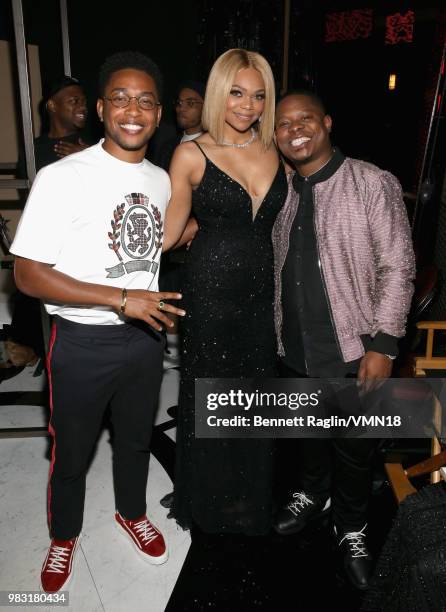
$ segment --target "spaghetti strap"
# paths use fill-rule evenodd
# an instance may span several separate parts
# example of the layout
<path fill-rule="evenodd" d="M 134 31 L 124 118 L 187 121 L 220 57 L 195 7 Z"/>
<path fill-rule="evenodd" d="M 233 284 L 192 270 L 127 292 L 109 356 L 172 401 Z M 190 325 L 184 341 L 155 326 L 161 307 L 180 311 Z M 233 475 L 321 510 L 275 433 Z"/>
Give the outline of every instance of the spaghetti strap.
<path fill-rule="evenodd" d="M 197 140 L 192 140 L 192 141 L 199 149 L 205 158 L 205 159 L 209 159 L 208 158 L 204 152 L 202 148 L 198 142 L 195 141 Z"/>

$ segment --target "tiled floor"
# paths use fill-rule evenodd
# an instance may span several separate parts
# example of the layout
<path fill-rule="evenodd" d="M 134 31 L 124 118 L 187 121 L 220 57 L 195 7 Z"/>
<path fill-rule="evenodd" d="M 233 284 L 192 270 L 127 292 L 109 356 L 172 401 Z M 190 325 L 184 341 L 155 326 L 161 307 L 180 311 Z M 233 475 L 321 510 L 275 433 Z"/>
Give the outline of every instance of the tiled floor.
<path fill-rule="evenodd" d="M 69 587 L 70 605 L 62 609 L 78 612 L 198 612 L 214 610 L 218 612 L 263 610 L 269 612 L 285 609 L 316 612 L 339 609 L 343 612 L 359 612 L 362 597 L 336 577 L 329 525 L 320 524 L 296 536 L 280 537 L 273 534 L 259 538 L 236 536 L 208 536 L 195 531 L 192 536 L 178 528 L 158 501 L 172 490 L 175 430 L 168 409 L 177 403 L 179 372 L 173 369 L 165 372 L 154 433 L 147 491 L 148 514 L 166 535 L 170 550 L 169 562 L 161 566 L 151 566 L 142 561 L 114 527 L 111 452 L 108 429 L 102 433 L 88 474 L 84 524 L 74 578 Z M 46 521 L 46 490 L 49 462 L 49 439 L 44 437 L 0 438 L 0 591 L 20 591 L 39 590 L 39 573 L 49 542 Z M 0 428 L 44 427 L 46 423 L 44 376 L 34 376 L 34 368 L 26 368 L 15 377 L 0 383 Z M 374 551 L 378 552 L 390 524 L 395 507 L 389 491 L 380 487 L 372 503 L 371 538 Z M 290 470 L 294 460 L 285 453 L 278 463 L 276 482 L 278 497 L 289 484 Z"/>
<path fill-rule="evenodd" d="M 170 551 L 169 561 L 163 566 L 150 566 L 136 555 L 130 544 L 116 531 L 113 520 L 114 508 L 112 482 L 111 450 L 108 431 L 104 430 L 99 440 L 97 450 L 88 474 L 83 534 L 78 552 L 74 577 L 69 587 L 70 605 L 67 609 L 76 612 L 114 612 L 143 611 L 162 612 L 166 606 L 190 546 L 190 536 L 166 518 L 167 512 L 158 502 L 172 487 L 171 480 L 158 460 L 152 454 L 147 492 L 148 514 L 167 537 Z M 48 545 L 48 532 L 46 522 L 46 489 L 49 464 L 48 454 L 49 442 L 47 437 L 0 439 L 0 590 L 39 590 L 40 570 Z M 42 407 L 25 405 L 0 406 L 0 428 L 25 426 L 36 427 L 45 426 L 46 410 Z M 17 376 L 0 384 L 0 394 L 4 398 L 14 391 L 19 391 L 34 400 L 44 385 L 43 377 L 33 378 L 31 368 L 26 368 Z M 156 424 L 171 421 L 165 410 L 177 402 L 178 371 L 168 370 L 164 378 Z"/>

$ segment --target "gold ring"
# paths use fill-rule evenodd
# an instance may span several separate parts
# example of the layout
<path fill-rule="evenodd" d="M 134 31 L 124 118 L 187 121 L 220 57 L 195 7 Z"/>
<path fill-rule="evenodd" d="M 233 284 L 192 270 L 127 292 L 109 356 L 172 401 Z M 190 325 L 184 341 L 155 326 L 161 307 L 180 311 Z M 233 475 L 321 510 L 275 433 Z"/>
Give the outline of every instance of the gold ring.
<path fill-rule="evenodd" d="M 158 306 L 158 310 L 162 311 L 163 310 L 165 306 L 165 302 L 163 300 L 159 300 Z"/>

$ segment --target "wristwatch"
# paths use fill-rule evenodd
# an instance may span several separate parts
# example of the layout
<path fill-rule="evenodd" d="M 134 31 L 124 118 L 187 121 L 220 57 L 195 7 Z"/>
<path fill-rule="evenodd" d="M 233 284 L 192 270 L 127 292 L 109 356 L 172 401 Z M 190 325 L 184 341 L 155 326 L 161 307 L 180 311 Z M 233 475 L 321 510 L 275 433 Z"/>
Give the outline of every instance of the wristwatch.
<path fill-rule="evenodd" d="M 396 355 L 393 355 L 385 354 L 386 357 L 393 361 L 394 360 L 396 359 Z"/>

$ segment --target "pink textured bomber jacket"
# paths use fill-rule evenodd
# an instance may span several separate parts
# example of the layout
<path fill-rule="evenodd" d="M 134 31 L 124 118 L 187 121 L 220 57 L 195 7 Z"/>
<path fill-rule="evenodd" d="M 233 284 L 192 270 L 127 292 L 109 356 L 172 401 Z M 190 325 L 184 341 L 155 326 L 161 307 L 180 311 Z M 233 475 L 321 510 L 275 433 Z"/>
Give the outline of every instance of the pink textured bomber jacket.
<path fill-rule="evenodd" d="M 359 359 L 365 353 L 360 335 L 368 334 L 374 337 L 379 331 L 397 337 L 404 337 L 406 320 L 412 299 L 415 264 L 410 228 L 399 182 L 392 174 L 364 161 L 347 158 L 328 180 L 318 183 L 313 187 L 315 231 L 319 255 L 319 264 L 336 332 L 344 361 Z M 282 340 L 282 272 L 289 246 L 289 235 L 299 204 L 299 197 L 293 188 L 291 174 L 287 199 L 275 222 L 272 235 L 275 263 L 275 320 L 279 356 L 285 355 Z"/>

